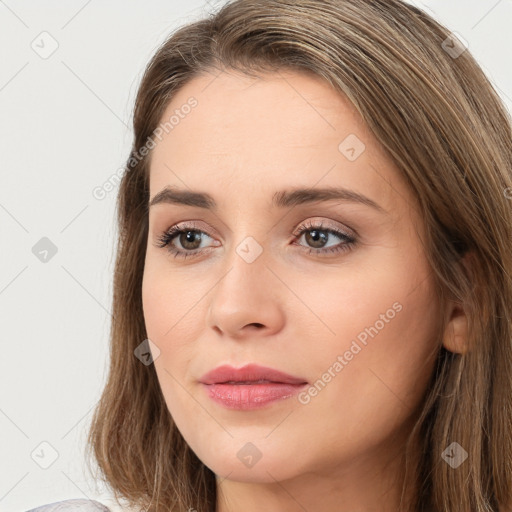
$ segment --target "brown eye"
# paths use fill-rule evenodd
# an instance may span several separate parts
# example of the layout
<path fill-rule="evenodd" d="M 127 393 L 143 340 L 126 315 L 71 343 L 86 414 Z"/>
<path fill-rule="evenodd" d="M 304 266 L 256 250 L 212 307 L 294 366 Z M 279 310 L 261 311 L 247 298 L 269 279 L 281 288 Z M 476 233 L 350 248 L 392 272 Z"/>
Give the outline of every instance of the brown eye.
<path fill-rule="evenodd" d="M 311 254 L 324 255 L 330 253 L 335 253 L 350 250 L 356 242 L 355 237 L 336 229 L 320 224 L 309 223 L 301 227 L 300 231 L 295 235 L 299 241 L 303 236 L 306 246 L 299 244 Z M 326 246 L 333 237 L 343 241 L 342 242 L 331 246 Z"/>
<path fill-rule="evenodd" d="M 327 243 L 329 236 L 325 231 L 318 230 L 310 230 L 306 231 L 305 235 L 305 239 L 308 244 L 315 248 L 322 248 Z"/>
<path fill-rule="evenodd" d="M 175 237 L 179 240 L 182 247 L 189 250 L 194 250 L 199 248 L 201 241 L 201 232 L 197 231 L 187 230 L 188 231 L 183 231 Z"/>
<path fill-rule="evenodd" d="M 202 252 L 201 243 L 205 238 L 211 238 L 208 234 L 201 230 L 196 229 L 192 227 L 178 225 L 172 227 L 161 235 L 158 239 L 157 247 L 164 248 L 176 257 L 185 257 L 193 256 L 200 252 Z M 175 246 L 177 241 L 178 247 Z"/>

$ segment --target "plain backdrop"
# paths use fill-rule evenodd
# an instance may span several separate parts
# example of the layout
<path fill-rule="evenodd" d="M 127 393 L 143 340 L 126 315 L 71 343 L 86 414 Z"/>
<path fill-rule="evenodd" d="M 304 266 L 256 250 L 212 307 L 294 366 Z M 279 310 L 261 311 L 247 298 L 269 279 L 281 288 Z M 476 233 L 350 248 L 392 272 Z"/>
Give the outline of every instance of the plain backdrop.
<path fill-rule="evenodd" d="M 115 204 L 117 188 L 98 198 L 93 194 L 123 166 L 132 142 L 131 117 L 134 98 L 145 64 L 163 39 L 177 27 L 216 10 L 222 2 L 198 0 L 103 1 L 96 0 L 30 1 L 0 0 L 0 248 L 0 512 L 19 512 L 46 503 L 73 498 L 99 499 L 108 496 L 90 477 L 84 467 L 84 445 L 86 429 L 106 378 L 115 238 Z M 509 60 L 512 47 L 512 0 L 434 0 L 414 2 L 463 37 L 506 103 L 512 108 L 512 67 Z"/>

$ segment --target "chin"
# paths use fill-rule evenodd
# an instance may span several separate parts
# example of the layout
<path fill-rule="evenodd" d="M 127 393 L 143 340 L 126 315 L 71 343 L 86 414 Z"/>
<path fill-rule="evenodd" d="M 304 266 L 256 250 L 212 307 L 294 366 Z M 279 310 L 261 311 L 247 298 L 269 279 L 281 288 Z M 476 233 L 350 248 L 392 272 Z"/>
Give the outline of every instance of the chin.
<path fill-rule="evenodd" d="M 248 440 L 243 442 L 230 440 L 224 445 L 213 451 L 210 446 L 204 451 L 194 451 L 203 463 L 213 472 L 221 478 L 226 478 L 233 481 L 253 483 L 272 483 L 293 478 L 303 471 L 307 472 L 306 462 L 297 458 L 297 447 L 291 447 L 287 450 L 285 446 L 273 447 L 268 441 L 263 440 L 252 443 Z"/>

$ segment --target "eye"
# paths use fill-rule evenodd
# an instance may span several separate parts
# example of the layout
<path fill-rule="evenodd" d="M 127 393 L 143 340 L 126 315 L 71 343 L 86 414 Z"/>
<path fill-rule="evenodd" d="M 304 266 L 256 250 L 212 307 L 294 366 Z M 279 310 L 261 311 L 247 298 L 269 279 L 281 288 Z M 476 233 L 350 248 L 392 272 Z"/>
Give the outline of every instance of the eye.
<path fill-rule="evenodd" d="M 302 245 L 298 245 L 309 254 L 315 254 L 322 255 L 342 252 L 350 250 L 356 242 L 355 237 L 340 230 L 327 226 L 320 222 L 309 222 L 301 226 L 297 232 L 293 234 L 296 240 L 304 239 L 310 246 L 309 248 Z M 205 238 L 211 238 L 207 233 L 202 230 L 198 229 L 196 225 L 183 223 L 173 226 L 159 236 L 156 246 L 160 248 L 164 248 L 176 258 L 184 258 L 191 257 L 212 249 L 212 246 L 206 248 L 201 246 Z M 328 246 L 327 242 L 334 237 L 343 241 L 332 246 Z M 175 238 L 180 247 L 176 247 L 174 240 Z"/>
<path fill-rule="evenodd" d="M 300 227 L 298 232 L 295 236 L 300 240 L 303 236 L 305 241 L 313 247 L 302 247 L 310 254 L 316 254 L 321 255 L 344 252 L 352 249 L 356 242 L 355 237 L 338 229 L 328 226 L 320 222 L 309 221 Z M 343 240 L 343 242 L 330 246 L 326 246 L 328 239 L 334 237 Z"/>
<path fill-rule="evenodd" d="M 201 245 L 203 236 L 210 238 L 208 234 L 201 230 L 197 229 L 195 225 L 186 223 L 173 226 L 163 233 L 162 233 L 158 239 L 157 247 L 166 248 L 173 256 L 178 257 L 185 258 L 196 255 L 198 252 L 202 252 Z M 177 248 L 172 244 L 175 238 L 181 246 L 181 248 Z"/>

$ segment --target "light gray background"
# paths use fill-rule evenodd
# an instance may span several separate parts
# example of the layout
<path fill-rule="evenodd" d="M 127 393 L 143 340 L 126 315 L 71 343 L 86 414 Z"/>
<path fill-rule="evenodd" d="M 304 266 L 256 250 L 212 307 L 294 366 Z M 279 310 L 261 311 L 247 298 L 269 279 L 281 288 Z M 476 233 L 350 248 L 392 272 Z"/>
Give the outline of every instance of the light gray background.
<path fill-rule="evenodd" d="M 0 378 L 0 511 L 17 512 L 58 500 L 86 497 L 99 500 L 108 496 L 91 481 L 83 466 L 83 449 L 87 425 L 106 378 L 115 233 L 114 210 L 117 187 L 100 200 L 93 197 L 93 190 L 108 181 L 124 163 L 131 145 L 131 114 L 134 96 L 145 65 L 159 44 L 175 28 L 216 9 L 222 2 L 197 0 L 110 1 L 78 0 L 64 2 L 0 0 L 0 46 L 2 53 L 0 72 L 0 259 Z M 414 2 L 463 37 L 510 108 L 512 104 L 512 67 L 509 60 L 512 47 L 512 0 L 432 0 Z M 31 250 L 45 236 L 57 247 L 57 254 L 42 263 Z M 53 43 L 59 46 L 49 58 L 42 58 L 30 45 L 47 52 Z M 59 456 L 46 470 L 39 465 L 51 463 L 52 449 L 40 443 L 49 443 Z"/>

